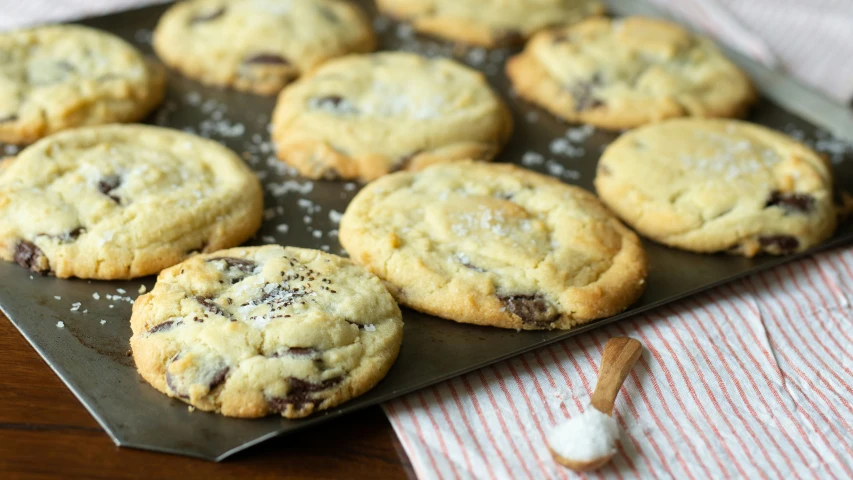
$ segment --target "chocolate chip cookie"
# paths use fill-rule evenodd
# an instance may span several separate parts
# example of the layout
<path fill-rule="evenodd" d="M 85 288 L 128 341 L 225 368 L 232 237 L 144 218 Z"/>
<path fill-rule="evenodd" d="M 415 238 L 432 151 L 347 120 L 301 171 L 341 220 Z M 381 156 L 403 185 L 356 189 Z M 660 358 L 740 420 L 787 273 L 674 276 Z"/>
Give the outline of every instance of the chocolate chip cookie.
<path fill-rule="evenodd" d="M 398 302 L 421 311 L 458 322 L 518 329 L 565 329 L 620 312 L 634 302 L 644 290 L 647 271 L 646 255 L 637 236 L 620 223 L 590 192 L 514 165 L 459 162 L 433 166 L 419 172 L 400 172 L 380 178 L 364 187 L 347 208 L 340 225 L 340 240 L 353 260 L 383 278 Z"/>
<path fill-rule="evenodd" d="M 191 254 L 235 246 L 249 238 L 260 226 L 262 214 L 262 191 L 258 179 L 236 154 L 215 142 L 169 129 L 137 125 L 113 125 L 74 129 L 54 134 L 26 148 L 13 159 L 4 161 L 0 174 L 0 257 L 42 274 L 52 273 L 61 278 L 121 279 L 150 275 L 181 261 Z"/>
<path fill-rule="evenodd" d="M 590 16 L 603 13 L 603 5 L 595 0 L 505 0 L 498 2 L 487 0 L 376 0 L 380 11 L 397 19 L 410 22 L 418 31 L 464 43 L 489 47 L 519 46 L 533 33 L 548 26 L 572 24 Z"/>
<path fill-rule="evenodd" d="M 722 54 L 710 40 L 692 35 L 677 25 L 660 20 L 638 17 L 622 19 L 594 18 L 573 26 L 542 32 L 533 37 L 523 52 L 507 61 L 506 71 L 514 87 L 522 97 L 541 106 L 569 122 L 582 122 L 608 129 L 625 129 L 673 117 L 687 116 L 706 117 L 737 117 L 743 115 L 757 97 L 749 78 Z"/>
<path fill-rule="evenodd" d="M 499 96 L 491 89 L 482 74 L 451 60 L 440 58 L 426 58 L 415 54 L 395 52 L 348 56 L 328 62 L 311 74 L 288 87 L 281 93 L 273 117 L 272 135 L 279 158 L 298 169 L 301 174 L 310 178 L 370 180 L 396 170 L 417 170 L 431 164 L 466 159 L 491 160 L 511 135 L 513 118 Z"/>
<path fill-rule="evenodd" d="M 367 19 L 357 7 L 346 1 L 336 0 L 191 0 L 177 3 L 163 15 L 154 33 L 153 44 L 157 53 L 165 63 L 189 77 L 210 85 L 227 86 L 239 90 L 269 95 L 277 93 L 282 87 L 301 74 L 332 58 L 353 52 L 367 52 L 375 48 L 375 37 Z"/>
<path fill-rule="evenodd" d="M 200 409 L 234 417 L 259 417 L 274 413 L 293 419 L 335 406 L 368 391 L 383 378 L 395 360 L 401 344 L 403 325 L 399 308 L 379 279 L 346 259 L 315 250 L 276 246 L 231 249 L 197 256 L 161 272 L 153 291 L 136 299 L 131 320 L 133 356 L 141 376 L 158 390 Z"/>
<path fill-rule="evenodd" d="M 54 132 L 79 126 L 121 122 L 134 122 L 146 116 L 164 98 L 165 76 L 162 68 L 147 62 L 139 52 L 126 42 L 110 34 L 81 26 L 64 25 L 43 27 L 0 34 L 0 142 L 28 144 Z"/>
<path fill-rule="evenodd" d="M 731 120 L 676 119 L 638 129 L 623 135 L 607 148 L 600 159 L 595 185 L 603 201 L 627 223 L 643 235 L 670 246 L 698 252 L 729 252 L 752 257 L 758 253 L 783 254 L 801 251 L 813 246 L 831 236 L 836 226 L 836 216 L 832 200 L 832 174 L 828 162 L 807 147 L 782 134 L 757 125 Z"/>

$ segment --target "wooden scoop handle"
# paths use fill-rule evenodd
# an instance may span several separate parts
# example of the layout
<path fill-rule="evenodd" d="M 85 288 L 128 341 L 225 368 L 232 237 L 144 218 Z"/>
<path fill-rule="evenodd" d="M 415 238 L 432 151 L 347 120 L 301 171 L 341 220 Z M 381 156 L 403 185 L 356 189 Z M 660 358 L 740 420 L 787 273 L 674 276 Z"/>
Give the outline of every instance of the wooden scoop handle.
<path fill-rule="evenodd" d="M 605 346 L 596 387 L 591 399 L 591 405 L 598 410 L 608 415 L 612 414 L 613 407 L 620 388 L 632 368 L 642 353 L 643 346 L 638 340 L 626 337 L 614 337 L 609 340 Z"/>

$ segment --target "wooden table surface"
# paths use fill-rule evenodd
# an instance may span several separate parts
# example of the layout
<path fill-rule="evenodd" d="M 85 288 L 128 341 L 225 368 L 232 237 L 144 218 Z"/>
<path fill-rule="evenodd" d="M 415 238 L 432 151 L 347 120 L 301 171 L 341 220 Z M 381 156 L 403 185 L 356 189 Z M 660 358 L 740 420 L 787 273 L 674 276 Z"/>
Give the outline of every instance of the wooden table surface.
<path fill-rule="evenodd" d="M 89 479 L 161 478 L 212 479 L 238 477 L 247 479 L 320 478 L 415 478 L 409 461 L 380 407 L 373 407 L 290 436 L 272 440 L 241 453 L 219 464 L 177 456 L 116 447 L 107 435 L 2 313 L 0 313 L 0 479 L 84 478 Z"/>

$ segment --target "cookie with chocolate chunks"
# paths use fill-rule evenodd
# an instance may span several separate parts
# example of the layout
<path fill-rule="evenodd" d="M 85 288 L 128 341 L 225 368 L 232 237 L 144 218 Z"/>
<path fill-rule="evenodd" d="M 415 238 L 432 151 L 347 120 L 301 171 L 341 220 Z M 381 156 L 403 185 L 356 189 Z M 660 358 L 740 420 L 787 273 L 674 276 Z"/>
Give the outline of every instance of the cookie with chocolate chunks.
<path fill-rule="evenodd" d="M 61 25 L 40 27 L 0 34 L 0 143 L 28 144 L 53 133 L 78 126 L 137 121 L 145 117 L 164 98 L 165 76 L 162 67 L 150 63 L 133 47 L 121 39 L 110 34 L 83 26 Z"/>
<path fill-rule="evenodd" d="M 159 57 L 168 65 L 189 77 L 210 85 L 231 87 L 238 90 L 267 95 L 275 94 L 290 81 L 330 59 L 353 52 L 368 52 L 375 48 L 376 41 L 370 24 L 358 7 L 345 0 L 190 0 L 177 3 L 164 14 L 154 32 L 153 45 Z"/>
<path fill-rule="evenodd" d="M 565 329 L 622 312 L 643 293 L 648 268 L 645 253 L 637 236 L 622 224 L 589 192 L 514 165 L 471 162 L 435 165 L 419 172 L 398 172 L 374 181 L 363 188 L 349 205 L 340 223 L 340 240 L 352 259 L 384 279 L 397 300 L 411 308 L 459 322 L 523 330 Z"/>
<path fill-rule="evenodd" d="M 710 40 L 692 35 L 678 25 L 661 20 L 639 17 L 613 19 L 603 18 L 589 19 L 578 24 L 541 32 L 533 37 L 522 52 L 507 61 L 506 70 L 514 88 L 521 97 L 570 122 L 586 123 L 612 130 L 627 129 L 673 117 L 738 117 L 744 115 L 757 96 L 749 79 L 738 67 L 728 60 Z"/>
<path fill-rule="evenodd" d="M 138 298 L 133 306 L 131 347 L 136 365 L 143 378 L 158 390 L 202 410 L 234 417 L 259 417 L 272 414 L 296 419 L 334 406 L 365 393 L 384 377 L 397 357 L 401 343 L 403 326 L 399 307 L 378 278 L 344 258 L 314 250 L 269 245 L 262 247 L 237 248 L 196 256 L 161 273 L 152 291 Z"/>
<path fill-rule="evenodd" d="M 263 208 L 262 189 L 257 178 L 235 153 L 213 141 L 169 129 L 139 125 L 110 125 L 75 129 L 54 134 L 22 150 L 15 158 L 5 161 L 0 174 L 0 258 L 11 261 L 40 274 L 53 274 L 60 278 L 123 279 L 154 274 L 185 259 L 192 254 L 236 246 L 249 238 L 260 226 Z"/>
<path fill-rule="evenodd" d="M 809 148 L 783 134 L 758 125 L 731 120 L 676 119 L 637 129 L 623 135 L 607 148 L 600 159 L 595 185 L 602 200 L 628 224 L 643 235 L 669 246 L 704 253 L 723 251 L 751 257 L 759 253 L 784 254 L 805 250 L 830 237 L 836 226 L 836 212 L 833 204 L 831 168 L 828 162 Z"/>
<path fill-rule="evenodd" d="M 393 171 L 421 169 L 428 165 L 465 159 L 491 160 L 504 145 L 512 132 L 512 117 L 502 100 L 490 87 L 481 73 L 448 59 L 423 57 L 415 54 L 398 52 L 352 55 L 331 61 L 288 87 L 281 93 L 273 115 L 272 136 L 279 158 L 298 169 L 301 174 L 310 178 L 371 180 Z"/>
<path fill-rule="evenodd" d="M 423 33 L 440 37 L 462 43 L 493 48 L 518 46 L 523 44 L 528 37 L 538 31 L 549 26 L 573 24 L 588 17 L 601 14 L 604 10 L 602 4 L 597 0 L 512 0 L 491 1 L 474 0 L 376 0 L 381 12 L 399 20 L 410 22 L 415 29 Z"/>

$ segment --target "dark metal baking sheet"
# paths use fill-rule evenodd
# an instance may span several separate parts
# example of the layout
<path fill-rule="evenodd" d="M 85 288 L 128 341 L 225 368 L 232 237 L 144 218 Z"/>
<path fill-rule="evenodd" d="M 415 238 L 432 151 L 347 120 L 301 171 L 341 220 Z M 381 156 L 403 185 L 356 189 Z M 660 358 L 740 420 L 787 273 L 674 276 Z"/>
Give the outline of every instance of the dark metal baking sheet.
<path fill-rule="evenodd" d="M 219 460 L 266 439 L 363 408 L 517 354 L 620 319 L 796 257 L 764 257 L 749 259 L 723 255 L 694 255 L 646 242 L 652 268 L 646 294 L 628 312 L 567 332 L 519 332 L 456 324 L 406 310 L 404 343 L 399 359 L 386 378 L 371 392 L 330 411 L 297 422 L 273 417 L 256 420 L 237 420 L 200 412 L 190 413 L 185 404 L 168 398 L 147 385 L 137 374 L 128 355 L 130 299 L 136 297 L 140 285 L 153 286 L 153 277 L 127 282 L 68 280 L 34 276 L 16 265 L 0 262 L 0 305 L 7 316 L 119 445 Z M 243 155 L 265 182 L 267 215 L 264 226 L 252 244 L 277 243 L 341 251 L 334 233 L 336 212 L 343 212 L 358 186 L 344 182 L 310 182 L 290 174 L 272 157 L 266 128 L 275 99 L 203 87 L 170 72 L 168 100 L 148 121 L 187 130 L 217 139 Z M 456 48 L 449 44 L 416 36 L 409 28 L 380 17 L 374 23 L 382 35 L 382 49 L 406 49 L 428 54 L 452 55 L 484 71 L 513 109 L 517 127 L 509 145 L 497 160 L 507 162 L 525 161 L 534 168 L 590 189 L 599 152 L 617 135 L 569 126 L 511 95 L 502 72 L 502 61 L 511 51 Z M 853 113 L 792 81 L 738 55 L 731 54 L 754 77 L 765 95 L 749 119 L 791 133 L 832 151 L 839 186 L 853 187 L 853 149 L 833 140 L 827 131 L 853 138 Z M 87 20 L 82 23 L 114 32 L 150 52 L 150 33 L 165 6 L 158 6 Z M 639 2 L 628 0 L 610 2 L 615 13 L 655 13 Z M 853 226 L 845 225 L 823 248 L 853 240 Z M 0 146 L 0 151 L 13 155 L 15 148 Z"/>

